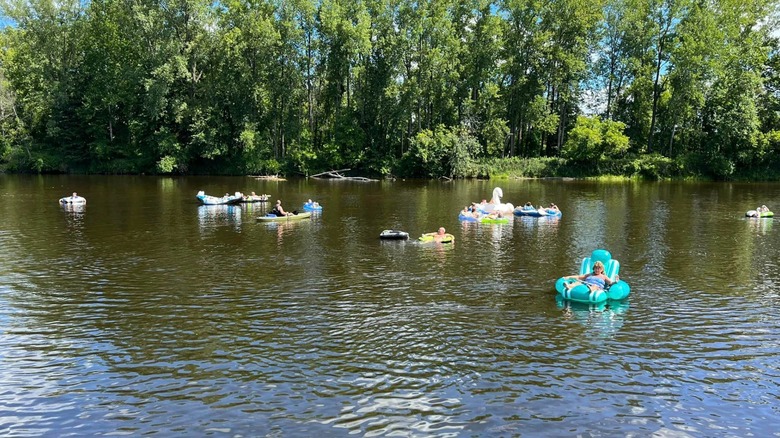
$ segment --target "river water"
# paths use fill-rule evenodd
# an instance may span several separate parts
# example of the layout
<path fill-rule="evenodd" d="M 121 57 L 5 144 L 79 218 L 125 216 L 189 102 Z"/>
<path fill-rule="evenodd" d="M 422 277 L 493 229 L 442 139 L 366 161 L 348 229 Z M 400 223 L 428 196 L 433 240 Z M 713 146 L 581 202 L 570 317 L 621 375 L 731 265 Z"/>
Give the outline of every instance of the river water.
<path fill-rule="evenodd" d="M 771 219 L 745 219 L 744 212 L 763 203 L 780 211 L 780 184 L 599 182 L 559 180 L 333 182 L 317 180 L 262 181 L 247 177 L 49 176 L 0 176 L 0 436 L 160 435 L 165 436 L 632 436 L 719 437 L 780 436 L 780 297 L 780 239 Z M 622 265 L 620 275 L 633 289 L 627 301 L 598 306 L 577 306 L 555 300 L 554 280 L 577 271 L 580 261 L 596 248 L 607 248 Z M 458 222 L 458 211 L 468 203 L 490 197 L 494 187 L 502 187 L 504 203 L 556 203 L 564 213 L 560 219 L 514 218 L 508 226 Z M 236 191 L 268 193 L 292 211 L 311 198 L 324 206 L 311 220 L 285 224 L 257 223 L 269 207 L 261 204 L 227 207 L 199 206 L 194 196 L 200 189 L 215 195 Z M 382 229 L 402 229 L 415 237 L 441 226 L 456 237 L 455 246 L 420 245 L 413 241 L 380 241 Z M 89 200 L 84 209 L 64 210 L 56 200 L 75 191 Z"/>

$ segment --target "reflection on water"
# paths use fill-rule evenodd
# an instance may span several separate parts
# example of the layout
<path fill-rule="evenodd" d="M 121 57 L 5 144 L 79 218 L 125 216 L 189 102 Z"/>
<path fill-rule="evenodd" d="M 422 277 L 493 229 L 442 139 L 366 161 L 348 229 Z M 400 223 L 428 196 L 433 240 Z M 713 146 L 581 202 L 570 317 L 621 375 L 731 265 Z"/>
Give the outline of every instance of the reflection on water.
<path fill-rule="evenodd" d="M 361 184 L 305 179 L 273 182 L 242 178 L 193 177 L 0 176 L 0 402 L 0 436 L 80 435 L 248 436 L 770 436 L 780 429 L 776 406 L 780 393 L 779 319 L 780 237 L 767 220 L 746 222 L 741 211 L 780 199 L 780 184 L 603 183 L 550 180 L 501 182 L 507 200 L 554 199 L 566 214 L 560 218 L 513 218 L 511 225 L 457 222 L 461 207 L 490 193 L 495 185 L 485 181 L 404 181 Z M 633 287 L 629 300 L 588 306 L 556 300 L 554 280 L 575 270 L 595 248 L 607 248 L 621 263 L 621 277 Z M 218 193 L 238 190 L 269 194 L 297 206 L 310 197 L 328 206 L 321 214 L 301 222 L 259 223 L 266 205 L 197 206 L 191 195 L 199 190 Z M 89 211 L 68 211 L 53 202 L 74 188 L 89 194 Z M 442 226 L 455 236 L 456 244 L 420 245 L 415 238 Z M 383 241 L 378 234 L 389 227 L 409 231 L 409 241 Z M 693 209 L 698 215 L 674 214 Z"/>
<path fill-rule="evenodd" d="M 609 336 L 617 334 L 623 326 L 626 313 L 629 309 L 630 298 L 622 301 L 609 300 L 599 303 L 582 303 L 563 300 L 557 293 L 555 298 L 557 307 L 562 310 L 565 319 L 577 322 L 591 328 L 601 336 Z M 593 336 L 589 332 L 587 336 Z"/>
<path fill-rule="evenodd" d="M 462 234 L 473 237 L 478 240 L 482 240 L 486 243 L 498 243 L 503 239 L 510 239 L 512 235 L 512 228 L 513 222 L 506 224 L 496 224 L 465 221 L 460 221 Z"/>
<path fill-rule="evenodd" d="M 247 203 L 240 204 L 245 212 L 253 214 L 254 216 L 258 216 L 265 215 L 270 209 L 270 205 L 269 207 L 270 202 L 251 202 Z"/>
<path fill-rule="evenodd" d="M 541 229 L 556 229 L 560 222 L 561 218 L 556 216 L 557 217 L 550 216 L 538 217 L 524 216 L 516 217 L 516 221 L 527 227 L 537 227 Z"/>
<path fill-rule="evenodd" d="M 230 226 L 240 231 L 242 218 L 242 207 L 238 205 L 200 205 L 198 208 L 198 219 L 202 232 L 217 227 Z"/>
<path fill-rule="evenodd" d="M 261 222 L 257 225 L 263 227 L 270 231 L 274 232 L 276 236 L 276 242 L 277 246 L 281 246 L 284 242 L 285 237 L 293 234 L 296 230 L 307 229 L 311 227 L 312 219 L 304 219 L 302 220 L 274 222 Z"/>
<path fill-rule="evenodd" d="M 60 204 L 68 223 L 69 229 L 73 232 L 81 229 L 84 220 L 84 216 L 86 209 L 86 204 Z"/>
<path fill-rule="evenodd" d="M 86 204 L 75 204 L 61 203 L 61 208 L 65 211 L 74 215 L 78 215 L 83 214 L 86 209 Z"/>
<path fill-rule="evenodd" d="M 773 222 L 773 218 L 746 218 L 745 220 L 753 231 L 759 234 L 765 234 L 771 231 Z"/>

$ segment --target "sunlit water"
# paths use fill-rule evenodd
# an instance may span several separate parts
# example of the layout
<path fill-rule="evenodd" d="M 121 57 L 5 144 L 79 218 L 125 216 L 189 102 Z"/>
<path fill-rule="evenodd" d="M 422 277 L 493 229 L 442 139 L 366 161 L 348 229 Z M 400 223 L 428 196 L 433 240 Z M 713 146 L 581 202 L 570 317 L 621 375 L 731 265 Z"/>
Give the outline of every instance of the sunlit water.
<path fill-rule="evenodd" d="M 162 435 L 167 436 L 635 436 L 716 437 L 780 436 L 780 324 L 777 319 L 780 240 L 771 220 L 744 219 L 744 212 L 764 203 L 780 211 L 780 184 L 600 183 L 577 181 L 338 182 L 309 180 L 273 182 L 244 178 L 0 176 L 0 436 Z M 607 248 L 622 264 L 621 277 L 633 287 L 628 301 L 601 306 L 576 306 L 555 300 L 554 279 L 577 271 L 581 259 L 597 248 Z M 461 224 L 456 218 L 463 205 L 489 197 L 495 186 L 502 186 L 505 203 L 556 203 L 564 211 L 561 219 L 514 218 L 510 225 Z M 199 189 L 215 195 L 236 191 L 269 193 L 292 211 L 311 198 L 325 206 L 312 220 L 281 224 L 256 223 L 269 206 L 200 207 L 194 197 Z M 403 229 L 415 237 L 443 226 L 457 238 L 454 247 L 377 239 L 383 228 Z M 63 209 L 56 200 L 76 190 L 89 201 L 85 208 Z"/>

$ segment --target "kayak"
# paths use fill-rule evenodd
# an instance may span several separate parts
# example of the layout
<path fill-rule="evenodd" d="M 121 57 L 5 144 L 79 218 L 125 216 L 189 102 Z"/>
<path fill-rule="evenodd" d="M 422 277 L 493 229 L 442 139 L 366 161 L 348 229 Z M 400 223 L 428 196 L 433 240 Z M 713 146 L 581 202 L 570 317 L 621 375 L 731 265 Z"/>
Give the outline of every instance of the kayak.
<path fill-rule="evenodd" d="M 308 212 L 302 212 L 304 213 L 293 214 L 285 216 L 278 216 L 270 213 L 265 216 L 261 216 L 257 217 L 257 221 L 264 222 L 284 222 L 293 221 L 311 218 L 312 213 Z"/>
<path fill-rule="evenodd" d="M 391 230 L 383 230 L 380 234 L 380 239 L 391 240 L 404 240 L 409 238 L 409 233 L 404 231 L 396 230 Z"/>
<path fill-rule="evenodd" d="M 435 238 L 437 233 L 427 233 L 419 237 L 418 240 L 421 243 L 454 243 L 454 237 L 452 234 L 446 233 L 444 235 L 439 241 Z"/>

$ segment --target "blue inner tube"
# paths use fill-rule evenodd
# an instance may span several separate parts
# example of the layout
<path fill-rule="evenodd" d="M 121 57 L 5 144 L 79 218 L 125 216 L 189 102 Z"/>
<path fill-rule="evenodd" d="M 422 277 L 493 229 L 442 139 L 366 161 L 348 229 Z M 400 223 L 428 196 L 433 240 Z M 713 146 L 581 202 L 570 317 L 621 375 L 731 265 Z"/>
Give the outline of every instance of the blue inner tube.
<path fill-rule="evenodd" d="M 476 222 L 480 220 L 480 218 L 474 217 L 474 216 L 470 214 L 466 214 L 462 212 L 461 212 L 458 217 L 459 220 L 462 221 Z"/>
<path fill-rule="evenodd" d="M 520 216 L 529 216 L 533 214 L 539 215 L 538 214 L 537 209 L 533 207 L 517 207 L 513 212 L 515 215 Z"/>
<path fill-rule="evenodd" d="M 560 210 L 548 209 L 542 209 L 541 211 L 534 208 L 518 208 L 513 211 L 516 216 L 545 217 L 558 217 L 562 216 L 562 212 Z"/>
<path fill-rule="evenodd" d="M 310 203 L 306 202 L 308 203 L 304 203 L 303 208 L 304 210 L 311 211 L 317 211 L 322 210 L 322 206 L 318 204 L 314 203 Z"/>

